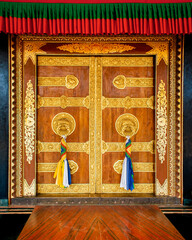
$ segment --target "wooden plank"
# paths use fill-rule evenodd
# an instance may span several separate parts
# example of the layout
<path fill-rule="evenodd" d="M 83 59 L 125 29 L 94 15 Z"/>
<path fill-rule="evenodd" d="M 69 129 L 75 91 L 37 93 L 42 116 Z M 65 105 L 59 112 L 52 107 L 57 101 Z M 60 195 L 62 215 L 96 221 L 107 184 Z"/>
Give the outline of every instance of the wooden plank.
<path fill-rule="evenodd" d="M 48 206 L 36 206 L 20 235 L 17 240 L 24 239 L 94 239 L 137 239 L 175 239 L 173 240 L 184 239 L 176 229 L 162 213 L 157 206 Z"/>

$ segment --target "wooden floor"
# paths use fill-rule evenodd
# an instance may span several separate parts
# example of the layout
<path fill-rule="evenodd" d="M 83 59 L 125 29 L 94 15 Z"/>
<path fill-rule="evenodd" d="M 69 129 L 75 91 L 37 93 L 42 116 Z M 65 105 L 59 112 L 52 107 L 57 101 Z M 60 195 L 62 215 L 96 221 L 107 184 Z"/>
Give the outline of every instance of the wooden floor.
<path fill-rule="evenodd" d="M 20 235 L 18 239 L 46 239 L 44 240 L 53 239 L 57 240 L 62 239 L 80 239 L 78 240 L 87 239 L 105 239 L 109 240 L 114 239 L 118 239 L 122 240 L 127 239 L 140 239 L 145 240 L 149 239 L 151 240 L 156 239 L 161 240 L 175 239 L 173 240 L 184 239 L 170 222 L 156 206 L 36 206 Z"/>

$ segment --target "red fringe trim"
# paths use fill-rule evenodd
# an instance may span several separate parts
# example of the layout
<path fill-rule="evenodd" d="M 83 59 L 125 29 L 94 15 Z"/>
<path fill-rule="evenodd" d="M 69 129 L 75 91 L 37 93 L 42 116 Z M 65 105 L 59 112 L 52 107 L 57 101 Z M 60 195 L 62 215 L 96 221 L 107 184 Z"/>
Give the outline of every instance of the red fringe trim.
<path fill-rule="evenodd" d="M 86 19 L 81 20 L 79 19 L 59 19 L 55 20 L 41 19 L 30 19 L 10 17 L 8 18 L 0 17 L 0 32 L 15 34 L 37 34 L 41 35 L 45 34 L 50 35 L 57 35 L 61 34 L 63 35 L 70 34 L 93 35 L 101 35 L 106 34 L 106 35 L 129 34 L 154 35 L 163 34 L 188 34 L 192 33 L 192 18 L 185 19 L 181 18 L 174 20 L 176 19 L 130 19 L 132 18 L 126 19 Z"/>

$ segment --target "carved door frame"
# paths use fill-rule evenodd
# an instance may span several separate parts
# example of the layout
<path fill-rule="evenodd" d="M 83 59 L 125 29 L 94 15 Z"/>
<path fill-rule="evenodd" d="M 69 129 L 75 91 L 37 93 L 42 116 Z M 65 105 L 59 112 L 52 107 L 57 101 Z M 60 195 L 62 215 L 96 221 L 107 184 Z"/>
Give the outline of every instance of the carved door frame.
<path fill-rule="evenodd" d="M 47 54 L 40 48 L 47 43 L 64 43 L 64 49 L 58 54 L 66 54 L 72 56 L 75 54 L 100 55 L 115 54 L 128 55 L 129 53 L 125 48 L 129 43 L 136 46 L 139 43 L 149 46 L 149 51 L 135 50 L 134 54 L 130 51 L 130 55 L 151 55 L 155 57 L 156 61 L 156 92 L 155 96 L 156 108 L 156 159 L 155 196 L 173 196 L 178 198 L 182 198 L 183 187 L 182 172 L 183 172 L 182 163 L 182 100 L 183 96 L 182 89 L 182 68 L 183 42 L 182 38 L 173 36 L 121 36 L 89 37 L 69 36 L 65 37 L 39 36 L 20 35 L 16 37 L 11 35 L 10 40 L 10 120 L 9 127 L 10 133 L 9 170 L 9 188 L 10 198 L 29 196 L 36 196 L 36 160 L 35 162 L 36 148 L 35 139 L 27 143 L 25 140 L 24 132 L 26 127 L 25 114 L 27 114 L 25 100 L 27 93 L 26 91 L 27 85 L 31 91 L 29 95 L 32 100 L 34 114 L 31 120 L 33 122 L 31 132 L 35 130 L 36 110 L 36 56 Z M 25 150 L 27 144 L 34 147 L 31 157 L 32 167 L 29 171 L 33 171 L 33 180 L 29 182 L 24 174 L 24 170 L 26 163 Z M 29 78 L 23 67 L 29 57 L 34 64 L 34 70 L 30 74 L 31 83 L 25 80 Z M 161 59 L 163 60 L 164 70 L 160 66 Z M 160 72 L 164 72 L 165 81 Z M 162 133 L 164 137 L 162 145 L 161 139 Z"/>

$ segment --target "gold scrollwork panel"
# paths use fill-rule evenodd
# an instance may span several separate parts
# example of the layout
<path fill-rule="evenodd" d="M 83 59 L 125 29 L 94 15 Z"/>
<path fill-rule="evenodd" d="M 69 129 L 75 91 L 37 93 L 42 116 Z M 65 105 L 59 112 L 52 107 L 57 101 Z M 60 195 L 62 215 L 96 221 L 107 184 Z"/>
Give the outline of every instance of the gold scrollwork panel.
<path fill-rule="evenodd" d="M 154 163 L 145 163 L 133 162 L 133 168 L 134 172 L 155 172 L 155 167 Z M 118 160 L 118 161 L 114 163 L 113 167 L 114 171 L 118 173 L 119 174 L 123 173 L 122 172 L 122 168 L 123 162 L 125 160 Z"/>
<path fill-rule="evenodd" d="M 135 188 L 132 192 L 129 190 L 130 193 L 154 193 L 154 190 L 155 184 L 151 183 L 148 183 L 144 184 L 134 184 Z M 128 191 L 122 188 L 121 189 L 119 184 L 103 184 L 102 187 L 102 192 L 107 193 L 127 193 Z"/>
<path fill-rule="evenodd" d="M 116 76 L 113 80 L 113 85 L 118 89 L 125 89 L 127 87 L 152 87 L 154 86 L 153 81 L 154 83 L 154 78 L 134 78 L 126 77 L 123 75 L 120 75 Z"/>
<path fill-rule="evenodd" d="M 38 141 L 38 145 L 37 150 L 38 154 L 42 152 L 60 152 L 61 150 L 61 143 L 59 142 L 44 142 Z M 89 142 L 81 143 L 75 143 L 67 142 L 67 152 L 84 152 L 88 154 L 89 154 Z"/>
<path fill-rule="evenodd" d="M 131 151 L 134 152 L 151 152 L 149 153 L 154 154 L 155 152 L 155 141 L 153 140 L 149 142 L 132 142 L 132 147 Z M 123 142 L 108 142 L 102 141 L 102 154 L 104 154 L 106 152 L 124 152 L 125 150 L 125 143 Z"/>
<path fill-rule="evenodd" d="M 68 97 L 64 96 L 58 97 L 44 97 L 38 96 L 38 108 L 45 107 L 60 107 L 64 109 L 64 108 L 69 107 L 87 107 L 85 108 L 89 109 L 89 105 L 90 101 L 89 96 L 85 97 L 86 98 L 80 97 Z"/>
<path fill-rule="evenodd" d="M 90 64 L 90 58 L 88 57 L 71 57 L 73 56 L 67 57 L 63 57 L 45 56 L 39 56 L 38 59 L 38 66 L 89 66 Z"/>
<path fill-rule="evenodd" d="M 38 86 L 63 86 L 69 89 L 73 89 L 78 86 L 79 82 L 78 78 L 76 76 L 72 75 L 68 75 L 65 77 L 38 77 Z"/>
<path fill-rule="evenodd" d="M 37 168 L 37 172 L 55 172 L 57 165 L 57 163 L 38 163 Z M 74 161 L 72 160 L 68 160 L 70 169 L 70 172 L 72 175 L 77 172 L 79 168 L 78 164 Z"/>
<path fill-rule="evenodd" d="M 89 192 L 89 185 L 87 184 L 75 184 L 70 186 L 70 188 L 64 188 L 66 189 L 61 188 L 54 184 L 37 184 L 37 189 L 38 193 L 80 193 L 85 193 Z M 105 193 L 127 193 L 127 190 L 125 190 L 122 188 L 120 188 L 119 184 L 103 184 L 102 187 L 102 192 Z M 155 185 L 153 184 L 135 184 L 135 189 L 131 192 L 134 193 L 154 193 L 154 189 Z"/>
<path fill-rule="evenodd" d="M 128 96 L 124 98 L 105 98 L 103 95 L 102 97 L 102 109 L 109 108 L 124 108 L 128 109 L 135 108 L 148 108 L 153 109 L 155 108 L 154 97 L 154 96 L 149 97 L 151 98 L 132 98 Z"/>
<path fill-rule="evenodd" d="M 126 66 L 133 67 L 153 67 L 154 65 L 154 61 L 153 57 L 119 57 L 121 58 L 113 57 L 105 57 L 103 58 L 102 59 L 102 66 L 111 66 L 118 67 L 116 66 L 124 67 L 128 67 Z"/>
<path fill-rule="evenodd" d="M 71 187 L 67 188 L 60 188 L 58 185 L 54 184 L 37 184 L 37 192 L 42 194 L 45 193 L 89 193 L 89 184 L 73 184 L 69 186 Z"/>

